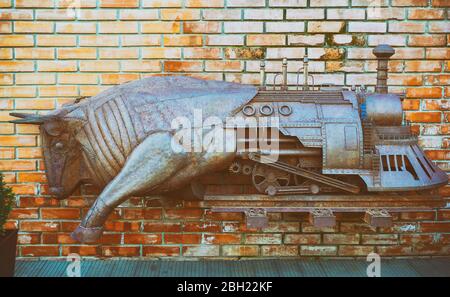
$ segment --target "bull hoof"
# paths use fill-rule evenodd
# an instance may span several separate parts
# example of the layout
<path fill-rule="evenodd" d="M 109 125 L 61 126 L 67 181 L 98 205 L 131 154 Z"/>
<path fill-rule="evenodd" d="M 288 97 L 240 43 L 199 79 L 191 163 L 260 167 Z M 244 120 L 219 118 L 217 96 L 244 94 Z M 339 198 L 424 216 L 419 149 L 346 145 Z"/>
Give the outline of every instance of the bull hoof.
<path fill-rule="evenodd" d="M 101 236 L 103 232 L 103 228 L 101 227 L 94 227 L 88 228 L 90 227 L 84 227 L 80 225 L 77 228 L 71 235 L 72 238 L 77 241 L 81 243 L 94 243 L 98 241 L 98 240 Z"/>

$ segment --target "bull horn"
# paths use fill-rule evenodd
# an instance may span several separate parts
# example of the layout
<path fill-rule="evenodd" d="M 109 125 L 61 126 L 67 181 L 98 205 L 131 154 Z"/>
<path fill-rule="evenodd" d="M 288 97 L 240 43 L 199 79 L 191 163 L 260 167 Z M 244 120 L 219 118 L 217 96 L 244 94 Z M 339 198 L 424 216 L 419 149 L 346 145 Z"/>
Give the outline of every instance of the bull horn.
<path fill-rule="evenodd" d="M 16 113 L 10 113 L 10 116 L 16 117 L 21 119 L 13 120 L 9 121 L 10 123 L 21 124 L 35 124 L 39 125 L 43 124 L 45 120 L 48 117 L 34 114 Z"/>

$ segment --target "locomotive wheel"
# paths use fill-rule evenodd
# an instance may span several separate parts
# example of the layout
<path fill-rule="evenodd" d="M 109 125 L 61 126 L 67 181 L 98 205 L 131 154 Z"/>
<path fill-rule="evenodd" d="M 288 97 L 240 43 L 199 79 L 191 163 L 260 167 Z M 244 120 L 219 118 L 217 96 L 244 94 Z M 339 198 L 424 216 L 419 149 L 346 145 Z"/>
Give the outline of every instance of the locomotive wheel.
<path fill-rule="evenodd" d="M 257 190 L 261 193 L 267 194 L 267 192 L 271 189 L 278 187 L 288 186 L 290 182 L 290 173 L 284 172 L 280 170 L 263 165 L 259 164 L 256 164 L 253 169 L 252 176 L 252 180 L 253 184 Z"/>

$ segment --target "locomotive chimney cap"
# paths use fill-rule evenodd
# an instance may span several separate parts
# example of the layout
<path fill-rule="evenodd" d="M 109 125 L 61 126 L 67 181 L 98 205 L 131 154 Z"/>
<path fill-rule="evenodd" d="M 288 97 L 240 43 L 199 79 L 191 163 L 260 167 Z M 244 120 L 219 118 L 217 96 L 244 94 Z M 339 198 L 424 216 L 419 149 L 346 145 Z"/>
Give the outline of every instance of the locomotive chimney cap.
<path fill-rule="evenodd" d="M 390 46 L 386 44 L 380 44 L 375 48 L 373 49 L 373 53 L 377 58 L 382 59 L 386 59 L 390 57 L 395 54 L 395 50 Z"/>

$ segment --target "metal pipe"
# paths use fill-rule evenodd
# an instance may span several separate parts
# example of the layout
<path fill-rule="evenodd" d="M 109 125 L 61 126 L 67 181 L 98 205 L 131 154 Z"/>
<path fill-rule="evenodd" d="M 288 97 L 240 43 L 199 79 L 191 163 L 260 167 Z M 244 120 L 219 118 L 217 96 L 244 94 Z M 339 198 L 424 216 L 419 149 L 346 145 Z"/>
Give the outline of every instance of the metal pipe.
<path fill-rule="evenodd" d="M 265 62 L 263 59 L 260 64 L 260 88 L 261 90 L 265 90 L 266 88 L 266 75 L 265 66 Z"/>
<path fill-rule="evenodd" d="M 288 71 L 287 73 L 288 63 L 287 58 L 284 58 L 282 64 L 282 73 L 283 79 L 282 88 L 280 89 L 285 90 L 289 89 L 288 88 L 287 85 L 289 84 L 287 83 L 288 77 Z"/>
<path fill-rule="evenodd" d="M 303 91 L 309 90 L 308 80 L 309 76 L 309 72 L 308 67 L 309 61 L 308 56 L 309 55 L 305 54 L 303 61 L 304 80 L 304 82 Z"/>

